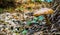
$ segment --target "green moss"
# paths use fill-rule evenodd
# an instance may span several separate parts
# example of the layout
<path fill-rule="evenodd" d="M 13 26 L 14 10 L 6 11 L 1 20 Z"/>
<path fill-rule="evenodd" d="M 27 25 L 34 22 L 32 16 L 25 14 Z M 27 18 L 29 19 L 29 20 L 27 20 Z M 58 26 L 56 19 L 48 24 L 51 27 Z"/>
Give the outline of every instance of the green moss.
<path fill-rule="evenodd" d="M 3 10 L 5 9 L 1 8 L 0 9 L 0 13 L 3 13 Z"/>

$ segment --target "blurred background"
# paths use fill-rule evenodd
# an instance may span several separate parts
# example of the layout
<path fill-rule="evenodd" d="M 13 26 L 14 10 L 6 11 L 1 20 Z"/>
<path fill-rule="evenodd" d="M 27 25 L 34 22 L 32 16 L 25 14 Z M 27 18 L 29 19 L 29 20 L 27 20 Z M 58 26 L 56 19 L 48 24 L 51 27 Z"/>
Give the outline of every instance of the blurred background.
<path fill-rule="evenodd" d="M 60 0 L 0 0 L 0 35 L 60 35 Z"/>

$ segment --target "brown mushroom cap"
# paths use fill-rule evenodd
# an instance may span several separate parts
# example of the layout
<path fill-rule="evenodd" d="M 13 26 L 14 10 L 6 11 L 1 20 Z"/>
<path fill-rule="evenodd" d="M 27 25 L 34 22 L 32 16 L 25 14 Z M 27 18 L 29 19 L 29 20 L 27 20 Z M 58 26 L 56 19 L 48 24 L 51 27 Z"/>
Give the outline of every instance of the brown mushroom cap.
<path fill-rule="evenodd" d="M 51 9 L 47 8 L 43 8 L 39 10 L 36 11 L 36 13 L 35 11 L 33 15 L 36 16 L 45 15 L 49 14 L 53 14 L 55 12 Z"/>

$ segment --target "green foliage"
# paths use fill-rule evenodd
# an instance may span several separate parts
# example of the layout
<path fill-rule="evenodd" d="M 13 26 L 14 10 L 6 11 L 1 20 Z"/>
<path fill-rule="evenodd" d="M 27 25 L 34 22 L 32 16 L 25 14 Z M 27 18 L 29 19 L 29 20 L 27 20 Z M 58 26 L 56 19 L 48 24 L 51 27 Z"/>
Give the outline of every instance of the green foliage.
<path fill-rule="evenodd" d="M 44 16 L 40 16 L 38 17 L 40 21 L 44 20 Z"/>
<path fill-rule="evenodd" d="M 27 20 L 27 25 L 30 25 L 31 23 L 30 19 L 28 22 Z"/>
<path fill-rule="evenodd" d="M 26 35 L 27 31 L 28 30 L 25 30 L 21 33 L 24 35 Z"/>

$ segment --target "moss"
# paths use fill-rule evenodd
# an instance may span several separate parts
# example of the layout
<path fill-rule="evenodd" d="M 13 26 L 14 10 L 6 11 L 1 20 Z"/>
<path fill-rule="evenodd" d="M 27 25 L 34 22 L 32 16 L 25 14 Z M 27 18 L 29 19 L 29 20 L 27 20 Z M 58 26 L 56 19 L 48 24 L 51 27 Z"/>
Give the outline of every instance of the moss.
<path fill-rule="evenodd" d="M 1 8 L 0 9 L 0 13 L 3 13 L 3 10 L 5 9 Z"/>

